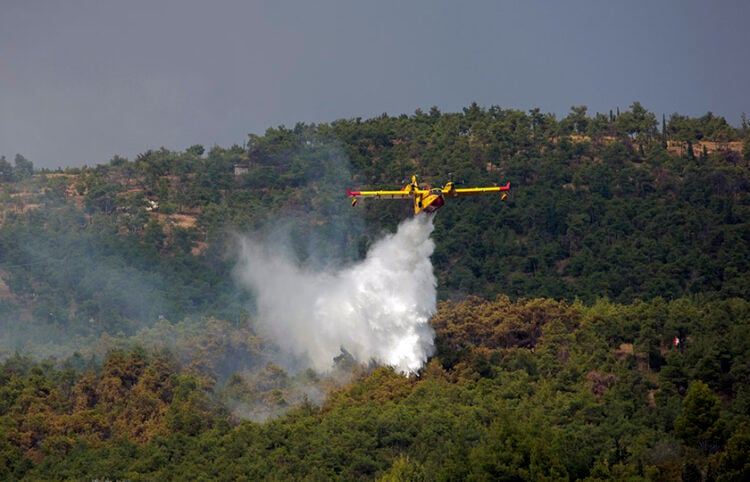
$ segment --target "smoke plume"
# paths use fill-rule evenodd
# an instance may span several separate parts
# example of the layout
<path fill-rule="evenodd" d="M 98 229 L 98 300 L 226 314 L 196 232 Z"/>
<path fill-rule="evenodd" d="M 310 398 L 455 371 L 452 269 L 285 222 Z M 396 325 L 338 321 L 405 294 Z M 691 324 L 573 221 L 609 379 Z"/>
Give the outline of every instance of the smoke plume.
<path fill-rule="evenodd" d="M 256 295 L 258 331 L 272 339 L 291 356 L 306 358 L 310 367 L 320 372 L 329 371 L 333 366 L 334 359 L 344 351 L 350 354 L 358 361 L 389 365 L 404 373 L 417 372 L 434 350 L 434 333 L 427 321 L 436 312 L 436 282 L 430 258 L 435 246 L 429 235 L 433 230 L 432 216 L 420 215 L 403 222 L 394 234 L 389 234 L 372 245 L 365 259 L 357 264 L 335 271 L 322 272 L 298 266 L 269 244 L 246 238 L 241 240 L 237 274 L 240 281 Z"/>

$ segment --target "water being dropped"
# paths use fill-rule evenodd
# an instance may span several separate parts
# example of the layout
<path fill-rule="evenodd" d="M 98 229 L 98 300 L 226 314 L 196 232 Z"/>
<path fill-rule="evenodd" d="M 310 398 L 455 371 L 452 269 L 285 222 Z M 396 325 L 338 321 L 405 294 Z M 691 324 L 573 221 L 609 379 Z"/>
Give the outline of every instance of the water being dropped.
<path fill-rule="evenodd" d="M 391 366 L 403 373 L 413 373 L 420 369 L 434 350 L 434 333 L 428 322 L 436 310 L 436 280 L 430 258 L 435 246 L 430 236 L 434 228 L 432 216 L 421 215 L 400 223 L 396 233 L 387 235 L 374 243 L 363 261 L 338 271 L 319 272 L 301 268 L 270 246 L 250 239 L 242 239 L 237 273 L 239 280 L 256 295 L 259 331 L 272 339 L 288 354 L 308 361 L 310 367 L 322 373 L 333 368 L 333 359 L 345 350 L 360 362 L 374 362 Z"/>

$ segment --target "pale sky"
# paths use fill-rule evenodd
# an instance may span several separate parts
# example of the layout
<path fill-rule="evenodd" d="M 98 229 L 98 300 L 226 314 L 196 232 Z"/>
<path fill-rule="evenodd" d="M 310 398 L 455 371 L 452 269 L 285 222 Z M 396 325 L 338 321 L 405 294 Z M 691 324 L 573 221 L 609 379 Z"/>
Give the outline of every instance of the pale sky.
<path fill-rule="evenodd" d="M 457 112 L 474 102 L 527 111 L 534 108 L 565 118 L 573 105 L 588 105 L 589 114 L 627 108 L 636 100 L 659 117 L 676 112 L 696 118 L 710 111 L 739 127 L 742 112 L 750 114 L 750 3 L 746 0 L 633 0 L 620 2 L 596 0 L 543 1 L 349 0 L 128 0 L 3 0 L 0 10 L 0 151 L 10 162 L 19 152 L 41 169 L 108 163 L 115 154 L 132 159 L 140 153 L 161 147 L 181 151 L 194 144 L 227 147 L 245 144 L 248 133 L 263 134 L 267 128 L 389 114 L 394 116 L 437 107 L 443 112 Z"/>

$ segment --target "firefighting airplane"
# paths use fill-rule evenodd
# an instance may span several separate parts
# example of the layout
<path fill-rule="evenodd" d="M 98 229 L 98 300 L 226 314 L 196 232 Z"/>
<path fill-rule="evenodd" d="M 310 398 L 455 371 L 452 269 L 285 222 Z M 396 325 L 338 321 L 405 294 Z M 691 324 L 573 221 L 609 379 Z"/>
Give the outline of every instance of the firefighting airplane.
<path fill-rule="evenodd" d="M 446 198 L 472 196 L 486 193 L 501 192 L 501 200 L 506 200 L 510 187 L 510 182 L 503 186 L 464 188 L 456 188 L 451 180 L 442 188 L 432 188 L 420 189 L 416 177 L 412 176 L 411 183 L 405 186 L 402 190 L 384 191 L 352 191 L 347 187 L 347 196 L 352 198 L 352 206 L 357 205 L 357 196 L 368 197 L 374 197 L 380 199 L 402 199 L 413 198 L 415 215 L 423 211 L 429 213 L 433 212 L 443 206 Z"/>

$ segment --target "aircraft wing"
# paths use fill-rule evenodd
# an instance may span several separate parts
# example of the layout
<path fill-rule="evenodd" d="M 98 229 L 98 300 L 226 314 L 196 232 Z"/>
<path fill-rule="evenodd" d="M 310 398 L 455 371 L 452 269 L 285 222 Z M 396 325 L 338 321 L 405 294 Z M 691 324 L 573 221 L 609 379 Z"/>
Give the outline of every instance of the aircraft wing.
<path fill-rule="evenodd" d="M 411 198 L 413 194 L 408 191 L 404 190 L 392 190 L 370 191 L 352 191 L 347 188 L 347 197 L 355 196 L 372 197 L 390 199 L 404 199 Z"/>
<path fill-rule="evenodd" d="M 444 189 L 444 195 L 452 197 L 459 197 L 479 195 L 479 194 L 495 192 L 504 192 L 510 190 L 510 183 L 508 183 L 504 186 L 483 187 L 469 188 L 453 188 L 446 192 Z"/>

